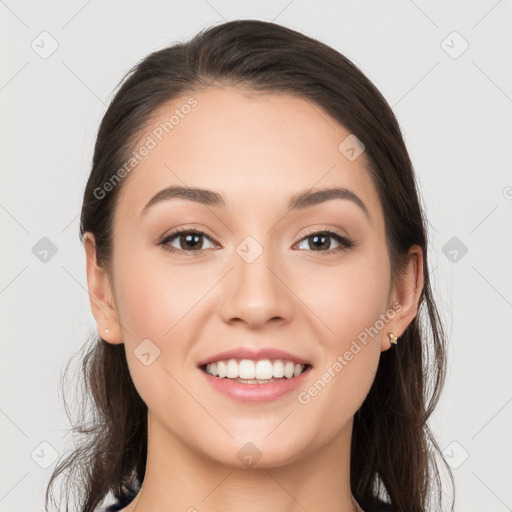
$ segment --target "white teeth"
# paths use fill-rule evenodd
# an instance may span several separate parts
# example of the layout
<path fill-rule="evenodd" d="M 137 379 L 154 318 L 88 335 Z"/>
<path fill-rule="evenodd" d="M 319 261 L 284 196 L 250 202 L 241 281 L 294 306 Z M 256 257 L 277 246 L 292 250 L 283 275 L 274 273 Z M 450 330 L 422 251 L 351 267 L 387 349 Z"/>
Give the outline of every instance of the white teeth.
<path fill-rule="evenodd" d="M 226 377 L 226 364 L 222 361 L 218 361 L 217 364 L 217 375 L 219 378 L 223 378 Z M 212 372 L 211 365 L 209 373 L 211 373 L 212 375 L 216 375 Z M 208 370 L 208 366 L 210 365 L 207 365 L 207 372 Z"/>
<path fill-rule="evenodd" d="M 243 379 L 254 379 L 255 377 L 255 365 L 254 361 L 245 359 L 247 360 L 244 360 L 240 361 L 239 368 L 238 373 L 239 371 L 239 377 Z M 213 372 L 212 370 L 212 374 L 215 375 Z"/>
<path fill-rule="evenodd" d="M 226 369 L 226 377 L 228 378 L 235 379 L 239 377 L 239 370 L 237 362 L 235 359 L 231 359 L 227 362 Z"/>
<path fill-rule="evenodd" d="M 267 380 L 273 378 L 273 366 L 270 360 L 266 359 L 267 360 L 261 360 L 257 361 L 256 365 L 256 369 L 255 378 L 259 380 Z"/>
<path fill-rule="evenodd" d="M 277 378 L 281 378 L 284 377 L 284 364 L 282 360 L 275 360 L 273 366 L 273 376 Z"/>
<path fill-rule="evenodd" d="M 293 376 L 295 377 L 301 374 L 303 369 L 303 365 L 297 364 L 295 364 Z"/>
<path fill-rule="evenodd" d="M 286 361 L 285 365 L 284 366 L 284 376 L 287 378 L 292 378 L 294 373 L 294 367 L 295 367 L 294 363 L 290 361 Z"/>
<path fill-rule="evenodd" d="M 304 370 L 306 365 L 301 364 L 286 360 L 277 359 L 272 361 L 268 359 L 264 359 L 256 361 L 248 359 L 237 360 L 235 359 L 230 359 L 226 361 L 219 361 L 212 363 L 206 365 L 206 372 L 214 376 L 221 378 L 228 377 L 226 378 L 235 379 L 239 378 L 247 380 L 255 380 L 267 381 L 274 378 L 279 379 L 284 377 L 289 379 L 300 375 Z"/>

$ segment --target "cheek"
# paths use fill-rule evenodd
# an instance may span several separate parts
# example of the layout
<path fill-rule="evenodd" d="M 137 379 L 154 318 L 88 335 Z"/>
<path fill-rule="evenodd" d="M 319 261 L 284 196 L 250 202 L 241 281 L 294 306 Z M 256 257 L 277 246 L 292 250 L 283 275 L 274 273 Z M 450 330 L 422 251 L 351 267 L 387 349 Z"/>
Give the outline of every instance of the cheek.
<path fill-rule="evenodd" d="M 307 271 L 299 273 L 301 277 L 297 278 L 296 285 L 297 293 L 315 314 L 326 328 L 326 334 L 325 339 L 329 339 L 340 348 L 344 346 L 347 340 L 355 338 L 366 329 L 372 327 L 387 308 L 388 295 L 390 282 L 388 268 L 386 260 L 375 261 L 356 255 L 344 264 L 336 267 L 318 267 L 313 271 Z"/>
<path fill-rule="evenodd" d="M 215 277 L 212 272 L 203 271 L 201 266 L 180 266 L 171 264 L 163 256 L 151 259 L 147 255 L 132 253 L 129 258 L 119 259 L 116 269 L 116 287 L 118 302 L 117 307 L 120 319 L 127 333 L 127 339 L 134 343 L 145 338 L 160 340 L 170 339 L 182 327 L 182 319 L 186 321 L 188 315 L 193 314 L 193 310 L 215 282 Z"/>
<path fill-rule="evenodd" d="M 377 369 L 381 352 L 381 338 L 386 326 L 380 320 L 386 311 L 389 281 L 385 265 L 377 265 L 348 266 L 342 270 L 322 276 L 317 273 L 314 288 L 309 288 L 308 300 L 314 305 L 312 309 L 321 320 L 323 327 L 318 332 L 324 333 L 318 337 L 323 349 L 319 352 L 321 359 L 308 386 L 300 390 L 298 400 L 301 413 L 304 421 L 313 417 L 317 423 L 322 425 L 322 432 L 314 442 L 320 445 L 336 434 L 342 425 L 349 421 L 363 403 L 373 383 Z"/>
<path fill-rule="evenodd" d="M 118 315 L 122 326 L 124 343 L 129 370 L 136 389 L 151 411 L 164 411 L 169 409 L 170 405 L 176 406 L 187 402 L 190 398 L 184 393 L 175 379 L 183 383 L 190 376 L 184 373 L 183 365 L 194 337 L 194 314 L 201 303 L 201 299 L 215 283 L 215 276 L 210 272 L 204 275 L 199 272 L 192 271 L 193 266 L 183 267 L 169 265 L 167 258 L 150 259 L 147 254 L 131 251 L 129 258 L 118 258 L 115 264 L 115 284 Z"/>

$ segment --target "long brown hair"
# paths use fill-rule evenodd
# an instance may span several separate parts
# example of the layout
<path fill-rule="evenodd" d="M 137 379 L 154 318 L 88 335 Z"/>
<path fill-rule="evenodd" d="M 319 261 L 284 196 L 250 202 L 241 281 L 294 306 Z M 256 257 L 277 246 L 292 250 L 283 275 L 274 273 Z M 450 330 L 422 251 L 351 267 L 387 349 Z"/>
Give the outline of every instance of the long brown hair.
<path fill-rule="evenodd" d="M 112 241 L 112 220 L 117 197 L 124 182 L 105 191 L 105 183 L 114 178 L 134 150 L 134 144 L 157 109 L 173 99 L 215 83 L 249 88 L 258 91 L 298 95 L 321 107 L 364 144 L 368 170 L 378 191 L 385 215 L 386 235 L 393 276 L 399 277 L 410 245 L 418 244 L 424 252 L 424 287 L 421 294 L 418 315 L 403 333 L 397 346 L 382 353 L 374 383 L 364 402 L 355 415 L 351 451 L 351 486 L 354 496 L 363 508 L 371 506 L 377 496 L 389 501 L 397 512 L 421 512 L 441 509 L 442 493 L 438 462 L 444 463 L 453 487 L 453 476 L 427 423 L 439 399 L 446 373 L 446 339 L 432 293 L 427 258 L 426 220 L 418 196 L 413 167 L 394 114 L 381 93 L 352 62 L 329 46 L 293 30 L 273 23 L 254 20 L 237 20 L 220 24 L 201 31 L 188 42 L 176 44 L 150 54 L 135 66 L 122 81 L 101 123 L 96 142 L 91 173 L 85 190 L 81 215 L 80 241 L 86 231 L 95 235 L 98 264 L 110 272 Z M 76 398 L 81 411 L 72 429 L 81 435 L 80 445 L 55 468 L 46 491 L 46 508 L 53 481 L 64 471 L 69 471 L 67 489 L 73 487 L 83 512 L 91 512 L 111 493 L 116 497 L 136 494 L 144 478 L 147 452 L 147 407 L 136 391 L 128 369 L 124 346 L 106 343 L 95 332 L 79 354 L 83 387 Z"/>

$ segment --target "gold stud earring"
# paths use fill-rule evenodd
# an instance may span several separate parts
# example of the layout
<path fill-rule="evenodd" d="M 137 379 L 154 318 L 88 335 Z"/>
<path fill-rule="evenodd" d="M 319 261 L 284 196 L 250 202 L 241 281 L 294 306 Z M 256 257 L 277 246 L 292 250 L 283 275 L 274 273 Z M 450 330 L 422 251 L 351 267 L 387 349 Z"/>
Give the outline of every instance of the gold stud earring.
<path fill-rule="evenodd" d="M 390 343 L 395 344 L 396 346 L 398 338 L 398 337 L 393 334 L 395 333 L 388 333 L 388 335 L 390 339 Z"/>

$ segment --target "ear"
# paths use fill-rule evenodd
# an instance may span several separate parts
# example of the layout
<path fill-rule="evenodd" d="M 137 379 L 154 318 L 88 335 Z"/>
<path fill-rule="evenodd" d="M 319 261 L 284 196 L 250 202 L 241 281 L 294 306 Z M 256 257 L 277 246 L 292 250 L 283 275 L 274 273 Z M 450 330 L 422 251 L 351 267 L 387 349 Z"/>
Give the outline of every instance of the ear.
<path fill-rule="evenodd" d="M 119 344 L 123 342 L 122 338 L 122 334 L 114 301 L 110 281 L 107 272 L 100 267 L 97 262 L 96 247 L 95 239 L 92 233 L 88 232 L 84 234 L 84 245 L 86 253 L 86 266 L 88 287 L 91 309 L 97 325 L 97 330 L 101 338 L 105 341 L 114 344 Z"/>
<path fill-rule="evenodd" d="M 387 333 L 392 333 L 399 338 L 407 327 L 417 315 L 420 296 L 424 286 L 423 269 L 423 253 L 421 247 L 417 245 L 412 245 L 409 250 L 407 264 L 402 274 L 398 277 L 397 281 L 392 287 L 390 298 L 391 302 L 394 306 L 390 306 L 396 313 L 392 320 L 386 325 L 383 335 L 382 342 L 382 351 L 389 349 L 391 345 L 390 339 Z"/>

